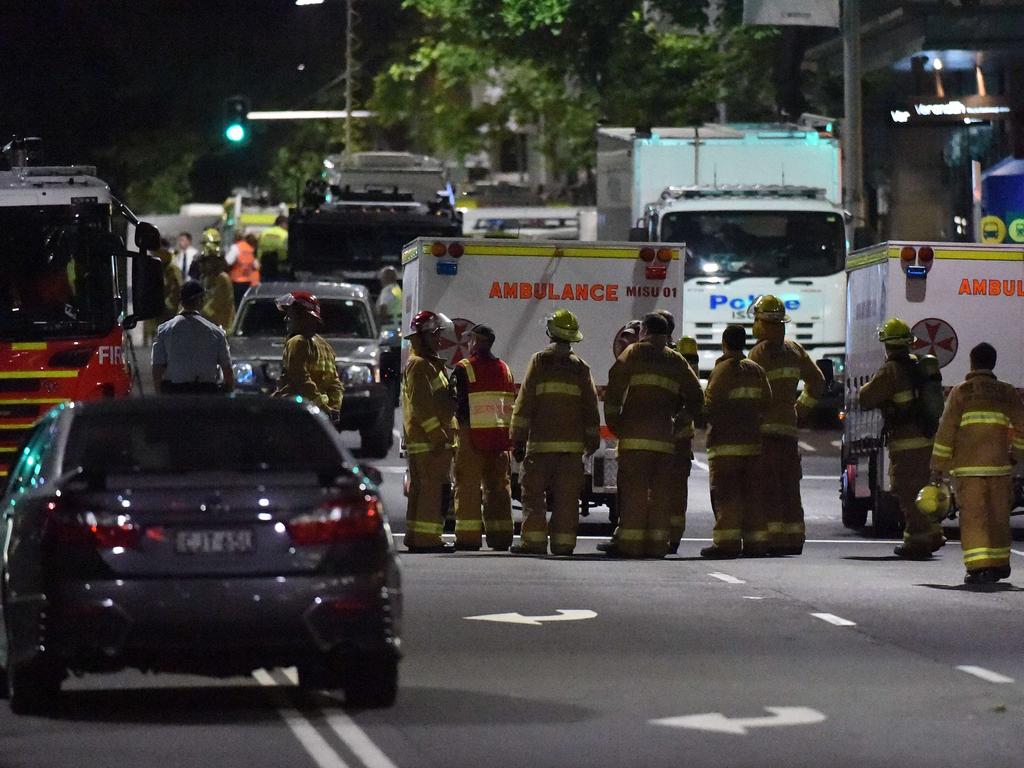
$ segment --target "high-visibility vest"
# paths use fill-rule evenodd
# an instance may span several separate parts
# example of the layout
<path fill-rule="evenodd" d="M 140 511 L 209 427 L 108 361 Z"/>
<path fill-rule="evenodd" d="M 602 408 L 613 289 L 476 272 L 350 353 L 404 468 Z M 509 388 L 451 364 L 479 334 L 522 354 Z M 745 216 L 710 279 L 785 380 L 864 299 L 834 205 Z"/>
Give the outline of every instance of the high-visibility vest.
<path fill-rule="evenodd" d="M 470 437 L 473 445 L 477 450 L 494 451 L 505 451 L 510 449 L 509 431 L 515 396 L 514 382 L 508 366 L 499 358 L 484 358 L 474 355 L 467 359 L 460 360 L 458 365 L 464 368 L 467 380 L 470 422 Z"/>
<path fill-rule="evenodd" d="M 259 271 L 255 267 L 255 257 L 253 247 L 242 240 L 236 244 L 237 254 L 235 261 L 231 266 L 229 275 L 233 283 L 240 283 L 248 285 L 259 285 Z"/>
<path fill-rule="evenodd" d="M 377 305 L 386 307 L 387 315 L 382 324 L 385 329 L 399 329 L 401 326 L 403 296 L 401 287 L 395 284 L 393 284 L 382 289 L 381 296 Z"/>

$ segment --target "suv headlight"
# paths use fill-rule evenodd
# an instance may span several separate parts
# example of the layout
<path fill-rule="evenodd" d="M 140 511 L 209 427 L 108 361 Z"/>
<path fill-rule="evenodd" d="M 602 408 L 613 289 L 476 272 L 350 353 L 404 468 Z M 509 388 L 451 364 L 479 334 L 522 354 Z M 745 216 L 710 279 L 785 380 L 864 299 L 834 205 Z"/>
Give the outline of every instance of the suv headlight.
<path fill-rule="evenodd" d="M 282 372 L 282 366 L 280 361 L 270 361 L 265 364 L 264 370 L 266 376 L 270 381 L 275 382 L 280 379 Z"/>
<path fill-rule="evenodd" d="M 250 385 L 254 383 L 255 379 L 254 369 L 251 363 L 247 362 L 238 362 L 233 365 L 233 371 L 236 384 L 241 385 Z"/>
<path fill-rule="evenodd" d="M 370 366 L 358 364 L 354 364 L 346 366 L 341 369 L 341 378 L 344 385 L 354 387 L 366 387 L 374 384 L 374 375 L 373 370 Z"/>

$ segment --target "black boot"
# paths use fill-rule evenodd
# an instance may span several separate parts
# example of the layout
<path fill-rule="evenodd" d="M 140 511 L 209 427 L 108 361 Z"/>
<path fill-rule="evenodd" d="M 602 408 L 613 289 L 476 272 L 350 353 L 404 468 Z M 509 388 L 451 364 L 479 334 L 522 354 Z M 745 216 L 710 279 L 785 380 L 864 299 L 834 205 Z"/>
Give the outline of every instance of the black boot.
<path fill-rule="evenodd" d="M 922 561 L 931 559 L 931 552 L 911 547 L 905 544 L 900 544 L 895 547 L 893 551 L 895 555 L 903 559 L 919 561 Z"/>
<path fill-rule="evenodd" d="M 968 571 L 965 575 L 964 580 L 965 584 L 981 585 L 988 584 L 994 584 L 998 579 L 995 569 L 989 568 L 984 568 L 972 571 Z"/>
<path fill-rule="evenodd" d="M 727 550 L 712 544 L 712 546 L 701 549 L 700 553 L 701 557 L 708 559 L 734 559 L 740 556 L 740 552 L 737 551 Z"/>

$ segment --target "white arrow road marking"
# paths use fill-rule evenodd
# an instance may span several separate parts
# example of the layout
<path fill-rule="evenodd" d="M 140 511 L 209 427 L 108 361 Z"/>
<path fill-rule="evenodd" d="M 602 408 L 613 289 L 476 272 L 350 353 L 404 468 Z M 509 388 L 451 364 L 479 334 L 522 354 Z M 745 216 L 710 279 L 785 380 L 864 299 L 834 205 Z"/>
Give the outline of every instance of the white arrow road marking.
<path fill-rule="evenodd" d="M 494 614 L 463 617 L 468 620 L 476 620 L 522 624 L 539 626 L 544 622 L 568 621 L 592 619 L 597 617 L 597 613 L 591 610 L 583 609 L 558 609 L 557 615 L 543 616 L 525 616 L 517 612 L 515 613 Z"/>
<path fill-rule="evenodd" d="M 817 449 L 808 443 L 804 441 L 798 441 L 798 446 L 803 450 L 810 452 L 817 452 Z"/>
<path fill-rule="evenodd" d="M 808 707 L 764 707 L 773 715 L 757 718 L 738 718 L 732 719 L 718 712 L 650 720 L 648 724 L 677 728 L 682 728 L 740 735 L 745 735 L 750 728 L 790 726 L 816 724 L 826 720 L 826 715 Z"/>
<path fill-rule="evenodd" d="M 721 581 L 731 584 L 744 584 L 746 582 L 736 577 L 720 572 L 714 572 L 707 574 L 710 576 Z"/>
<path fill-rule="evenodd" d="M 957 670 L 973 675 L 988 682 L 1006 684 L 1015 682 L 1014 679 L 981 667 L 968 665 L 956 666 Z"/>
<path fill-rule="evenodd" d="M 856 622 L 851 621 L 830 613 L 811 613 L 811 615 L 826 622 L 836 626 L 856 626 Z"/>

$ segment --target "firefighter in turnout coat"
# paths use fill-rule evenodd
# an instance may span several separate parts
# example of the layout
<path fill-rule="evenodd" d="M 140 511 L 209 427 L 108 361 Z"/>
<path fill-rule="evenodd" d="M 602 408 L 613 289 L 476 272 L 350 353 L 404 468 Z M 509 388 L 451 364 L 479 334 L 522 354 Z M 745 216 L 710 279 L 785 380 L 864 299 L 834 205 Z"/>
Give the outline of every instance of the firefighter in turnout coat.
<path fill-rule="evenodd" d="M 998 380 L 993 372 L 997 360 L 996 349 L 982 342 L 970 351 L 971 369 L 964 381 L 952 390 L 946 402 L 932 450 L 930 467 L 936 481 L 946 472 L 954 478 L 955 494 L 960 510 L 961 538 L 967 583 L 991 583 L 1010 576 L 1011 533 L 1009 517 L 1013 503 L 1011 449 L 1018 464 L 1024 460 L 1024 404 L 1013 385 Z"/>

